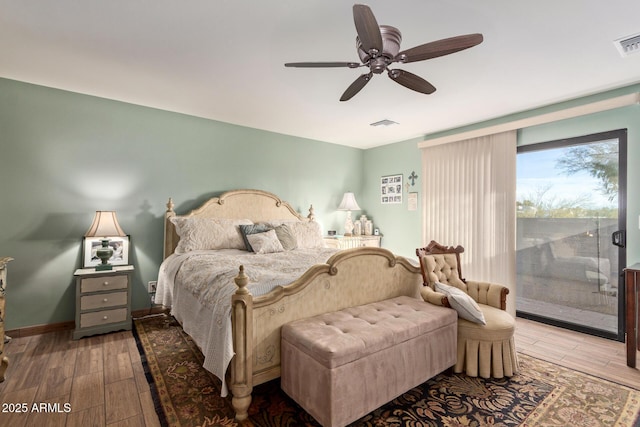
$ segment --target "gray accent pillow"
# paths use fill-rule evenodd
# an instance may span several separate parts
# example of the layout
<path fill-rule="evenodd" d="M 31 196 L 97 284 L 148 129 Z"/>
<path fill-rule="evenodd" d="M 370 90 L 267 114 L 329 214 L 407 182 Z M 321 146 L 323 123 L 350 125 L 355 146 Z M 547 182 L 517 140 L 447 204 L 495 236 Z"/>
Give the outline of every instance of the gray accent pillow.
<path fill-rule="evenodd" d="M 245 245 L 247 251 L 253 252 L 253 249 L 247 237 L 248 235 L 260 233 L 268 231 L 274 228 L 264 224 L 250 224 L 248 225 L 241 225 L 239 226 Z"/>
<path fill-rule="evenodd" d="M 260 233 L 256 233 L 247 235 L 247 238 L 256 254 L 266 254 L 270 253 L 283 252 L 283 248 L 280 242 L 277 237 L 275 230 L 272 229 L 265 232 Z"/>
<path fill-rule="evenodd" d="M 287 250 L 292 250 L 297 248 L 297 240 L 290 227 L 285 224 L 283 224 L 274 228 L 276 235 L 282 246 L 284 250 L 289 251 Z"/>

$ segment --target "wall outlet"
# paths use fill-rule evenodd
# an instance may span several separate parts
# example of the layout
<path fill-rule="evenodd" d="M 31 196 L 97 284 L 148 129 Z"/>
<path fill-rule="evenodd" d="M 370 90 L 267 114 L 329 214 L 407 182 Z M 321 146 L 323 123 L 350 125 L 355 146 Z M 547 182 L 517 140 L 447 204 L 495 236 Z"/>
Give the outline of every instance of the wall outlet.
<path fill-rule="evenodd" d="M 157 285 L 157 281 L 149 281 L 148 284 L 148 291 L 150 294 L 156 292 Z"/>

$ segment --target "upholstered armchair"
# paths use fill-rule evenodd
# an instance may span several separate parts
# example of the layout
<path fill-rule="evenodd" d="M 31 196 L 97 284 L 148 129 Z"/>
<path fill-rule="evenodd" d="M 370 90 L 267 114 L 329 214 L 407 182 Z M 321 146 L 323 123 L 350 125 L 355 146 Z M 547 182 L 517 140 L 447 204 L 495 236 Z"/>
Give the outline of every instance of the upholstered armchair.
<path fill-rule="evenodd" d="M 415 249 L 420 263 L 424 284 L 421 293 L 424 300 L 430 303 L 453 308 L 458 312 L 458 338 L 457 361 L 453 371 L 459 373 L 464 372 L 471 377 L 496 378 L 513 375 L 519 370 L 514 340 L 515 320 L 506 310 L 506 299 L 509 289 L 499 284 L 466 280 L 462 276 L 460 264 L 460 254 L 464 251 L 463 247 L 444 246 L 432 240 L 427 247 Z"/>

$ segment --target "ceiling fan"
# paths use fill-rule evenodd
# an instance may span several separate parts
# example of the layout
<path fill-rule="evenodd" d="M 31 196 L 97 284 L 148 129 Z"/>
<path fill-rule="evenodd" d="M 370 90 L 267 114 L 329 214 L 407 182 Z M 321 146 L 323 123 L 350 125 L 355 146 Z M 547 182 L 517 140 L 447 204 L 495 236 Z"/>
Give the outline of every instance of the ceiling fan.
<path fill-rule="evenodd" d="M 378 25 L 375 17 L 369 6 L 356 4 L 353 8 L 354 21 L 357 33 L 356 46 L 361 63 L 355 62 L 306 62 L 286 63 L 284 67 L 315 68 L 322 68 L 349 67 L 347 68 L 369 67 L 369 72 L 359 77 L 346 89 L 339 101 L 347 101 L 357 94 L 371 79 L 374 74 L 380 74 L 386 70 L 391 79 L 401 85 L 418 92 L 431 95 L 437 88 L 422 78 L 412 73 L 399 69 L 392 69 L 388 67 L 394 62 L 407 63 L 425 60 L 451 54 L 480 44 L 483 40 L 482 34 L 475 33 L 448 38 L 423 44 L 400 52 L 401 32 L 395 27 L 384 25 Z"/>

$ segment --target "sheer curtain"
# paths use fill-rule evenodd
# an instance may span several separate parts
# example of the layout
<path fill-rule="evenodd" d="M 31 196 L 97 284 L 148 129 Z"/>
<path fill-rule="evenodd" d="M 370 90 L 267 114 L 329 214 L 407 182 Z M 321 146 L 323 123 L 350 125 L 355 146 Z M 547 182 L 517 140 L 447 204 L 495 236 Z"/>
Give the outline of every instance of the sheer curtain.
<path fill-rule="evenodd" d="M 461 256 L 463 276 L 470 279 L 500 283 L 510 288 L 506 309 L 515 316 L 515 275 L 516 157 L 517 134 L 515 130 L 487 136 L 422 148 L 423 206 L 423 242 L 426 246 L 432 239 L 444 245 L 462 245 L 466 250 Z"/>

